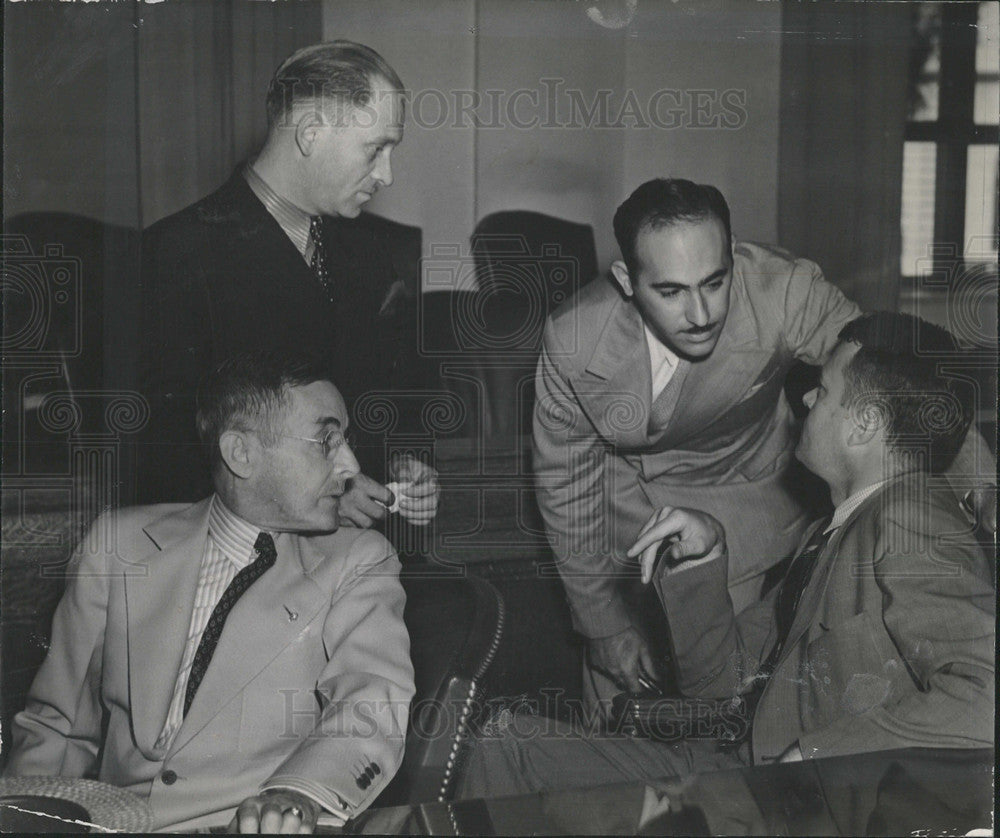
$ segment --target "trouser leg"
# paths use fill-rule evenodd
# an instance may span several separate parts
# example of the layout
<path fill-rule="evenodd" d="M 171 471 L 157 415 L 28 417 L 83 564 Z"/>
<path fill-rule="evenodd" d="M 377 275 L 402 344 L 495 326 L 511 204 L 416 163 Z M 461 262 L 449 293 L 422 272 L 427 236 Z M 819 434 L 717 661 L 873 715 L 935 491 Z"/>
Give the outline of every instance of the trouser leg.
<path fill-rule="evenodd" d="M 744 766 L 742 758 L 730 753 L 720 753 L 711 740 L 684 740 L 673 743 L 585 733 L 573 726 L 542 717 L 516 715 L 506 730 L 495 736 L 474 741 L 462 784 L 460 797 L 496 797 L 638 781 L 647 781 Z"/>

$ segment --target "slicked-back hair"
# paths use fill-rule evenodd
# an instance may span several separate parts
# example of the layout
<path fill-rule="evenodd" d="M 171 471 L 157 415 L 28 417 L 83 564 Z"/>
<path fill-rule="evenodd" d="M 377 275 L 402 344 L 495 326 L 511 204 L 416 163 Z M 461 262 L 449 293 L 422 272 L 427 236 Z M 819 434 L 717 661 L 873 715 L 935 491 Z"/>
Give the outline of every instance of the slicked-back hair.
<path fill-rule="evenodd" d="M 269 128 L 285 123 L 289 118 L 295 105 L 308 102 L 325 112 L 332 105 L 361 108 L 369 104 L 373 95 L 372 86 L 379 78 L 401 93 L 404 87 L 397 73 L 380 54 L 366 45 L 342 39 L 311 45 L 300 49 L 287 58 L 276 70 L 269 85 L 266 101 Z"/>
<path fill-rule="evenodd" d="M 656 230 L 680 223 L 697 222 L 716 217 L 724 226 L 728 250 L 732 243 L 730 211 L 723 194 L 714 186 L 695 183 L 689 180 L 657 178 L 643 183 L 618 207 L 614 217 L 614 232 L 626 266 L 633 277 L 638 270 L 636 244 L 639 233 L 645 230 Z"/>
<path fill-rule="evenodd" d="M 224 432 L 234 430 L 255 432 L 266 447 L 277 443 L 283 411 L 288 408 L 288 388 L 298 386 L 305 386 L 317 381 L 332 381 L 328 367 L 315 356 L 269 350 L 234 355 L 221 362 L 202 379 L 198 388 L 196 422 L 200 440 L 207 449 L 213 469 L 220 459 L 219 441 Z"/>
<path fill-rule="evenodd" d="M 940 374 L 938 367 L 942 361 L 954 360 L 960 346 L 947 330 L 910 315 L 880 311 L 864 315 L 844 326 L 839 334 L 840 340 L 858 345 L 859 349 L 845 368 L 844 407 L 882 423 L 889 449 L 908 453 L 928 452 L 926 457 L 915 457 L 924 469 L 938 474 L 950 465 L 964 440 L 973 416 L 972 388 L 958 386 L 956 379 Z"/>

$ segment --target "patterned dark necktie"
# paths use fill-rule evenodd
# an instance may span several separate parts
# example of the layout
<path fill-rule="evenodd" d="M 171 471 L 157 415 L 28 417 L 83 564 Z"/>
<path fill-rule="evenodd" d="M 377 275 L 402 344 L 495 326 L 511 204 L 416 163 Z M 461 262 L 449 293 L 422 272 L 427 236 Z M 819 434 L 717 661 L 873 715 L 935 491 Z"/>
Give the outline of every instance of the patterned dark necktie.
<path fill-rule="evenodd" d="M 194 657 L 185 694 L 184 715 L 186 716 L 194 697 L 210 663 L 230 611 L 247 589 L 275 563 L 276 551 L 273 539 L 267 532 L 260 532 L 254 546 L 257 556 L 254 561 L 239 571 L 230 583 L 213 611 L 205 628 Z"/>
<path fill-rule="evenodd" d="M 751 720 L 766 685 L 773 673 L 789 635 L 798 605 L 815 569 L 820 554 L 834 532 L 826 531 L 833 516 L 829 516 L 817 527 L 804 547 L 791 562 L 777 595 L 775 609 L 777 637 L 775 645 L 758 671 L 753 688 L 744 696 L 747 718 Z M 745 732 L 749 734 L 750 728 L 749 724 Z"/>
<path fill-rule="evenodd" d="M 333 282 L 329 268 L 329 261 L 323 238 L 323 231 L 322 218 L 318 216 L 312 216 L 310 226 L 310 239 L 313 245 L 313 250 L 311 260 L 311 267 L 317 279 L 325 290 L 331 302 L 335 301 Z"/>

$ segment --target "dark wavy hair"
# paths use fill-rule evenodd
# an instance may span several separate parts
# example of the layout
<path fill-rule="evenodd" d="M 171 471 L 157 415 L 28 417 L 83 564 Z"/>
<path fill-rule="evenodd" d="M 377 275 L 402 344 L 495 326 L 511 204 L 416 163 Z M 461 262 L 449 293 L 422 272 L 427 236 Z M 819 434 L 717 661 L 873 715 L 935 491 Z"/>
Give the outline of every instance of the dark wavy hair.
<path fill-rule="evenodd" d="M 403 91 L 403 84 L 396 72 L 380 54 L 366 45 L 342 39 L 312 45 L 300 49 L 287 58 L 276 70 L 270 83 L 266 99 L 268 123 L 272 127 L 289 117 L 295 105 L 305 102 L 322 106 L 334 103 L 361 108 L 371 103 L 373 82 L 381 78 L 397 91 Z"/>
<path fill-rule="evenodd" d="M 213 468 L 219 461 L 219 441 L 223 433 L 230 430 L 252 431 L 260 436 L 261 441 L 266 447 L 275 444 L 278 438 L 282 413 L 288 406 L 288 388 L 307 385 L 317 381 L 332 381 L 328 366 L 317 357 L 310 355 L 269 350 L 234 355 L 224 360 L 202 378 L 197 393 L 196 424 L 200 440 L 207 449 Z"/>
<path fill-rule="evenodd" d="M 657 178 L 643 183 L 618 207 L 614 217 L 614 232 L 626 266 L 632 275 L 637 271 L 636 244 L 639 232 L 645 229 L 656 230 L 682 222 L 695 222 L 715 217 L 723 224 L 727 241 L 727 249 L 732 243 L 732 237 L 729 207 L 722 193 L 714 186 L 694 183 L 690 180 Z"/>
<path fill-rule="evenodd" d="M 911 315 L 881 311 L 864 315 L 844 326 L 839 334 L 839 340 L 859 345 L 859 349 L 845 368 L 844 407 L 882 423 L 890 449 L 915 454 L 924 469 L 938 474 L 949 466 L 963 443 L 973 416 L 972 389 L 939 371 L 941 361 L 954 361 L 960 349 L 954 337 L 946 330 Z"/>

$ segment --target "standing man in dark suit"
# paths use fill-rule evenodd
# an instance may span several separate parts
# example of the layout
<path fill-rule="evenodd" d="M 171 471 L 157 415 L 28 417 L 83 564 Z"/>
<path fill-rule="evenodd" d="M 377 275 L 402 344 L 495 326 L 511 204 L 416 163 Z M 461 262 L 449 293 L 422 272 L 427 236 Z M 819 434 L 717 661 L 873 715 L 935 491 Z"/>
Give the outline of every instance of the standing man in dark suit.
<path fill-rule="evenodd" d="M 186 209 L 153 225 L 143 235 L 142 287 L 143 311 L 140 388 L 152 405 L 149 431 L 138 451 L 138 489 L 141 500 L 195 498 L 202 494 L 200 465 L 193 423 L 193 397 L 201 375 L 231 354 L 264 347 L 312 352 L 334 364 L 337 381 L 349 405 L 366 391 L 391 387 L 399 362 L 405 290 L 392 267 L 387 246 L 368 227 L 350 222 L 378 190 L 393 183 L 391 152 L 403 139 L 403 84 L 394 70 L 374 49 L 342 39 L 307 47 L 291 55 L 276 71 L 267 93 L 268 136 L 258 156 L 240 167 L 220 189 Z M 377 455 L 359 449 L 364 473 L 357 475 L 341 505 L 341 515 L 357 526 L 369 526 L 384 517 L 390 491 L 370 477 L 384 469 Z M 399 510 L 415 524 L 427 523 L 436 512 L 437 488 L 434 470 L 412 457 L 390 464 L 393 479 L 407 486 Z"/>
<path fill-rule="evenodd" d="M 778 761 L 793 761 L 910 747 L 987 748 L 994 742 L 995 598 L 994 568 L 977 544 L 955 494 L 940 474 L 962 446 L 973 410 L 970 388 L 938 371 L 944 361 L 956 358 L 956 343 L 946 331 L 908 315 L 878 312 L 848 323 L 823 368 L 819 386 L 804 397 L 810 410 L 795 455 L 829 485 L 834 514 L 810 527 L 780 580 L 761 601 L 737 615 L 728 589 L 727 532 L 717 519 L 700 510 L 667 507 L 653 513 L 628 553 L 640 561 L 644 581 L 655 580 L 668 620 L 681 691 L 695 699 L 686 732 L 674 727 L 672 742 L 603 736 L 586 738 L 570 735 L 552 719 L 518 719 L 500 739 L 482 741 L 468 773 L 466 796 L 491 796 L 650 779 Z M 705 736 L 737 727 L 740 721 L 744 738 L 738 749 Z M 663 699 L 664 706 L 682 706 L 677 699 Z M 721 715 L 714 721 L 706 711 L 712 706 Z"/>

